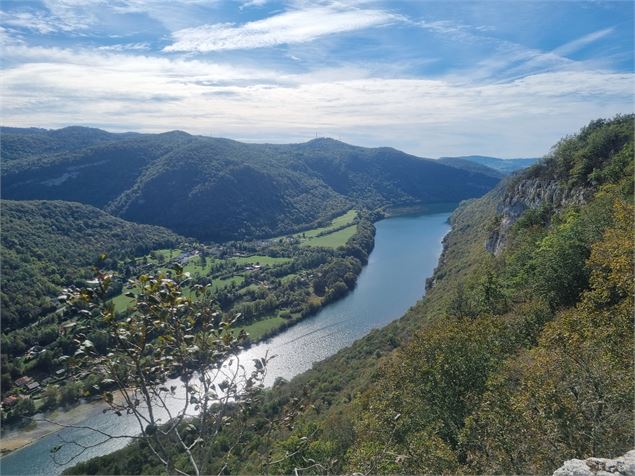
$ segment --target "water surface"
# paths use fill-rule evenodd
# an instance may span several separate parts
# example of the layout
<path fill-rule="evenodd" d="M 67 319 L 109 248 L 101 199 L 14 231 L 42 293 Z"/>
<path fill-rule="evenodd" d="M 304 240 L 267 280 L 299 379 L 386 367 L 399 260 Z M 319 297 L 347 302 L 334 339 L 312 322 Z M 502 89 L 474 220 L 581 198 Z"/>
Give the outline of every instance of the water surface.
<path fill-rule="evenodd" d="M 344 298 L 327 306 L 314 316 L 306 319 L 273 338 L 244 351 L 240 358 L 244 363 L 252 358 L 264 356 L 265 351 L 278 356 L 269 363 L 266 384 L 270 385 L 278 377 L 289 379 L 311 368 L 313 363 L 327 358 L 375 328 L 381 327 L 403 315 L 424 293 L 426 277 L 431 276 L 442 249 L 441 239 L 449 230 L 449 212 L 395 217 L 376 222 L 375 247 L 369 258 L 369 262 L 360 275 L 355 289 Z M 113 440 L 85 451 L 70 464 L 58 465 L 51 460 L 50 449 L 63 441 L 80 441 L 86 445 L 97 443 L 102 437 L 87 429 L 66 428 L 56 433 L 49 435 L 26 447 L 0 459 L 0 474 L 5 475 L 59 475 L 64 468 L 93 457 L 103 455 L 125 446 L 126 439 Z M 132 419 L 102 413 L 103 405 L 93 405 L 81 425 L 89 425 L 114 434 L 137 434 L 138 429 Z M 79 449 L 67 445 L 57 456 L 62 459 L 67 459 L 77 454 Z"/>

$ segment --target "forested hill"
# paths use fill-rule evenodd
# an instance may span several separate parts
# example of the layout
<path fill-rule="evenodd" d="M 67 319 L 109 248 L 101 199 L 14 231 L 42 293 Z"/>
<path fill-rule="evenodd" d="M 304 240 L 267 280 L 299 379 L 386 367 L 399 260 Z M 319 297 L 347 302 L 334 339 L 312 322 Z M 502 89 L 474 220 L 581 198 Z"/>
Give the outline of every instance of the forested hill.
<path fill-rule="evenodd" d="M 504 159 L 489 156 L 469 155 L 471 156 L 449 157 L 442 157 L 437 160 L 442 163 L 455 166 L 466 167 L 470 164 L 473 166 L 484 167 L 491 170 L 494 170 L 503 175 L 507 175 L 529 167 L 540 159 L 534 158 L 526 158 Z"/>
<path fill-rule="evenodd" d="M 309 467 L 308 474 L 549 474 L 570 458 L 617 457 L 633 447 L 634 416 L 633 307 L 633 233 L 634 115 L 592 122 L 577 135 L 563 139 L 543 162 L 505 181 L 484 197 L 464 203 L 452 216 L 453 229 L 445 240 L 444 253 L 426 297 L 398 321 L 372 333 L 287 384 L 281 383 L 268 393 L 244 431 L 228 426 L 223 437 L 207 445 L 208 465 L 202 472 L 215 475 L 223 467 L 229 474 L 258 473 L 292 474 L 295 468 Z M 117 453 L 79 465 L 73 474 L 156 474 L 162 466 L 135 444 Z M 226 444 L 234 430 L 245 444 L 226 455 Z M 487 250 L 492 241 L 499 243 L 494 253 Z"/>
<path fill-rule="evenodd" d="M 178 131 L 161 134 L 112 134 L 94 129 L 73 128 L 54 131 L 3 129 L 3 154 L 11 158 L 3 164 L 1 180 L 3 198 L 20 200 L 37 199 L 76 201 L 95 206 L 127 220 L 165 226 L 181 234 L 207 240 L 220 240 L 279 235 L 317 222 L 353 206 L 375 208 L 391 205 L 405 205 L 453 202 L 482 195 L 495 185 L 497 178 L 476 172 L 457 169 L 388 148 L 371 149 L 353 146 L 330 139 L 317 139 L 306 143 L 285 145 L 247 144 L 225 139 L 194 136 Z M 64 135 L 63 147 L 56 139 L 63 131 Z"/>
<path fill-rule="evenodd" d="M 50 130 L 38 128 L 24 128 L 0 127 L 0 135 L 2 139 L 0 143 L 0 154 L 4 161 L 64 152 L 71 152 L 78 149 L 125 139 L 135 135 L 134 133 L 113 134 L 98 129 L 74 126 L 56 130 Z"/>
<path fill-rule="evenodd" d="M 444 157 L 437 159 L 437 162 L 446 165 L 457 168 L 471 171 L 494 177 L 499 179 L 507 175 L 507 174 L 496 169 L 459 157 Z"/>
<path fill-rule="evenodd" d="M 50 298 L 63 286 L 75 283 L 83 285 L 83 280 L 93 277 L 91 266 L 96 265 L 100 253 L 107 253 L 110 259 L 103 264 L 112 266 L 112 259 L 143 255 L 152 249 L 175 246 L 185 239 L 163 228 L 131 223 L 115 217 L 93 207 L 75 203 L 56 201 L 18 201 L 2 200 L 0 257 L 2 264 L 2 284 L 1 297 L 3 330 L 7 331 L 17 326 L 22 327 L 45 310 L 55 308 Z"/>

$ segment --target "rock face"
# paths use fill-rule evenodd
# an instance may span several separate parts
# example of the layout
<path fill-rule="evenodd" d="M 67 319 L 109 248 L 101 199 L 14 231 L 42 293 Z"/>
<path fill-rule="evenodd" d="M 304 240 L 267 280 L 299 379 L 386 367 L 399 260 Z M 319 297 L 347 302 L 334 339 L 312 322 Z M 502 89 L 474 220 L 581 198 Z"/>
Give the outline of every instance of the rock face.
<path fill-rule="evenodd" d="M 568 205 L 584 203 L 591 195 L 593 191 L 581 187 L 567 188 L 563 186 L 557 180 L 546 180 L 538 178 L 520 180 L 510 186 L 497 210 L 500 220 L 496 228 L 491 234 L 486 243 L 486 249 L 497 256 L 504 246 L 509 229 L 525 210 L 546 206 L 556 210 L 560 209 Z"/>
<path fill-rule="evenodd" d="M 635 450 L 631 450 L 623 456 L 613 459 L 593 458 L 589 458 L 585 460 L 574 459 L 566 461 L 563 466 L 556 470 L 552 476 L 615 476 L 619 475 L 630 476 L 635 476 Z"/>

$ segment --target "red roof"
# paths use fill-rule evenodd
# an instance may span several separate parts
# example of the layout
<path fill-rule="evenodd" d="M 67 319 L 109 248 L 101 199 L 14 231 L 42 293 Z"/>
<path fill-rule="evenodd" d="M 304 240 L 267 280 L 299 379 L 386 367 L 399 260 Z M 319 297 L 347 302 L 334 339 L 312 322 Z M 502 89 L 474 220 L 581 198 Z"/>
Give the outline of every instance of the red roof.
<path fill-rule="evenodd" d="M 11 406 L 15 404 L 18 400 L 18 398 L 14 396 L 9 396 L 2 400 L 2 405 L 9 406 Z"/>
<path fill-rule="evenodd" d="M 15 384 L 18 386 L 24 386 L 33 380 L 31 379 L 33 378 L 26 376 L 25 376 L 18 378 L 15 382 Z"/>

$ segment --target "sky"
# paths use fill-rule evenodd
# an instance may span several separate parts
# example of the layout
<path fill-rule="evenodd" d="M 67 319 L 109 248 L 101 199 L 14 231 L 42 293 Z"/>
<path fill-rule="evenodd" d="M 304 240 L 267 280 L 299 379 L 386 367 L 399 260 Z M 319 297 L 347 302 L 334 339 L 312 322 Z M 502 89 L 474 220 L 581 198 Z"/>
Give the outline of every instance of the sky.
<path fill-rule="evenodd" d="M 597 118 L 633 112 L 634 72 L 634 7 L 631 1 L 478 1 L 284 0 L 4 0 L 0 1 L 1 81 L 1 124 L 8 126 L 58 128 L 71 125 L 91 126 L 113 131 L 162 132 L 177 129 L 193 133 L 253 142 L 304 142 L 319 135 L 363 146 L 390 146 L 424 157 L 479 154 L 501 157 L 532 157 L 545 155 L 557 140 Z"/>

